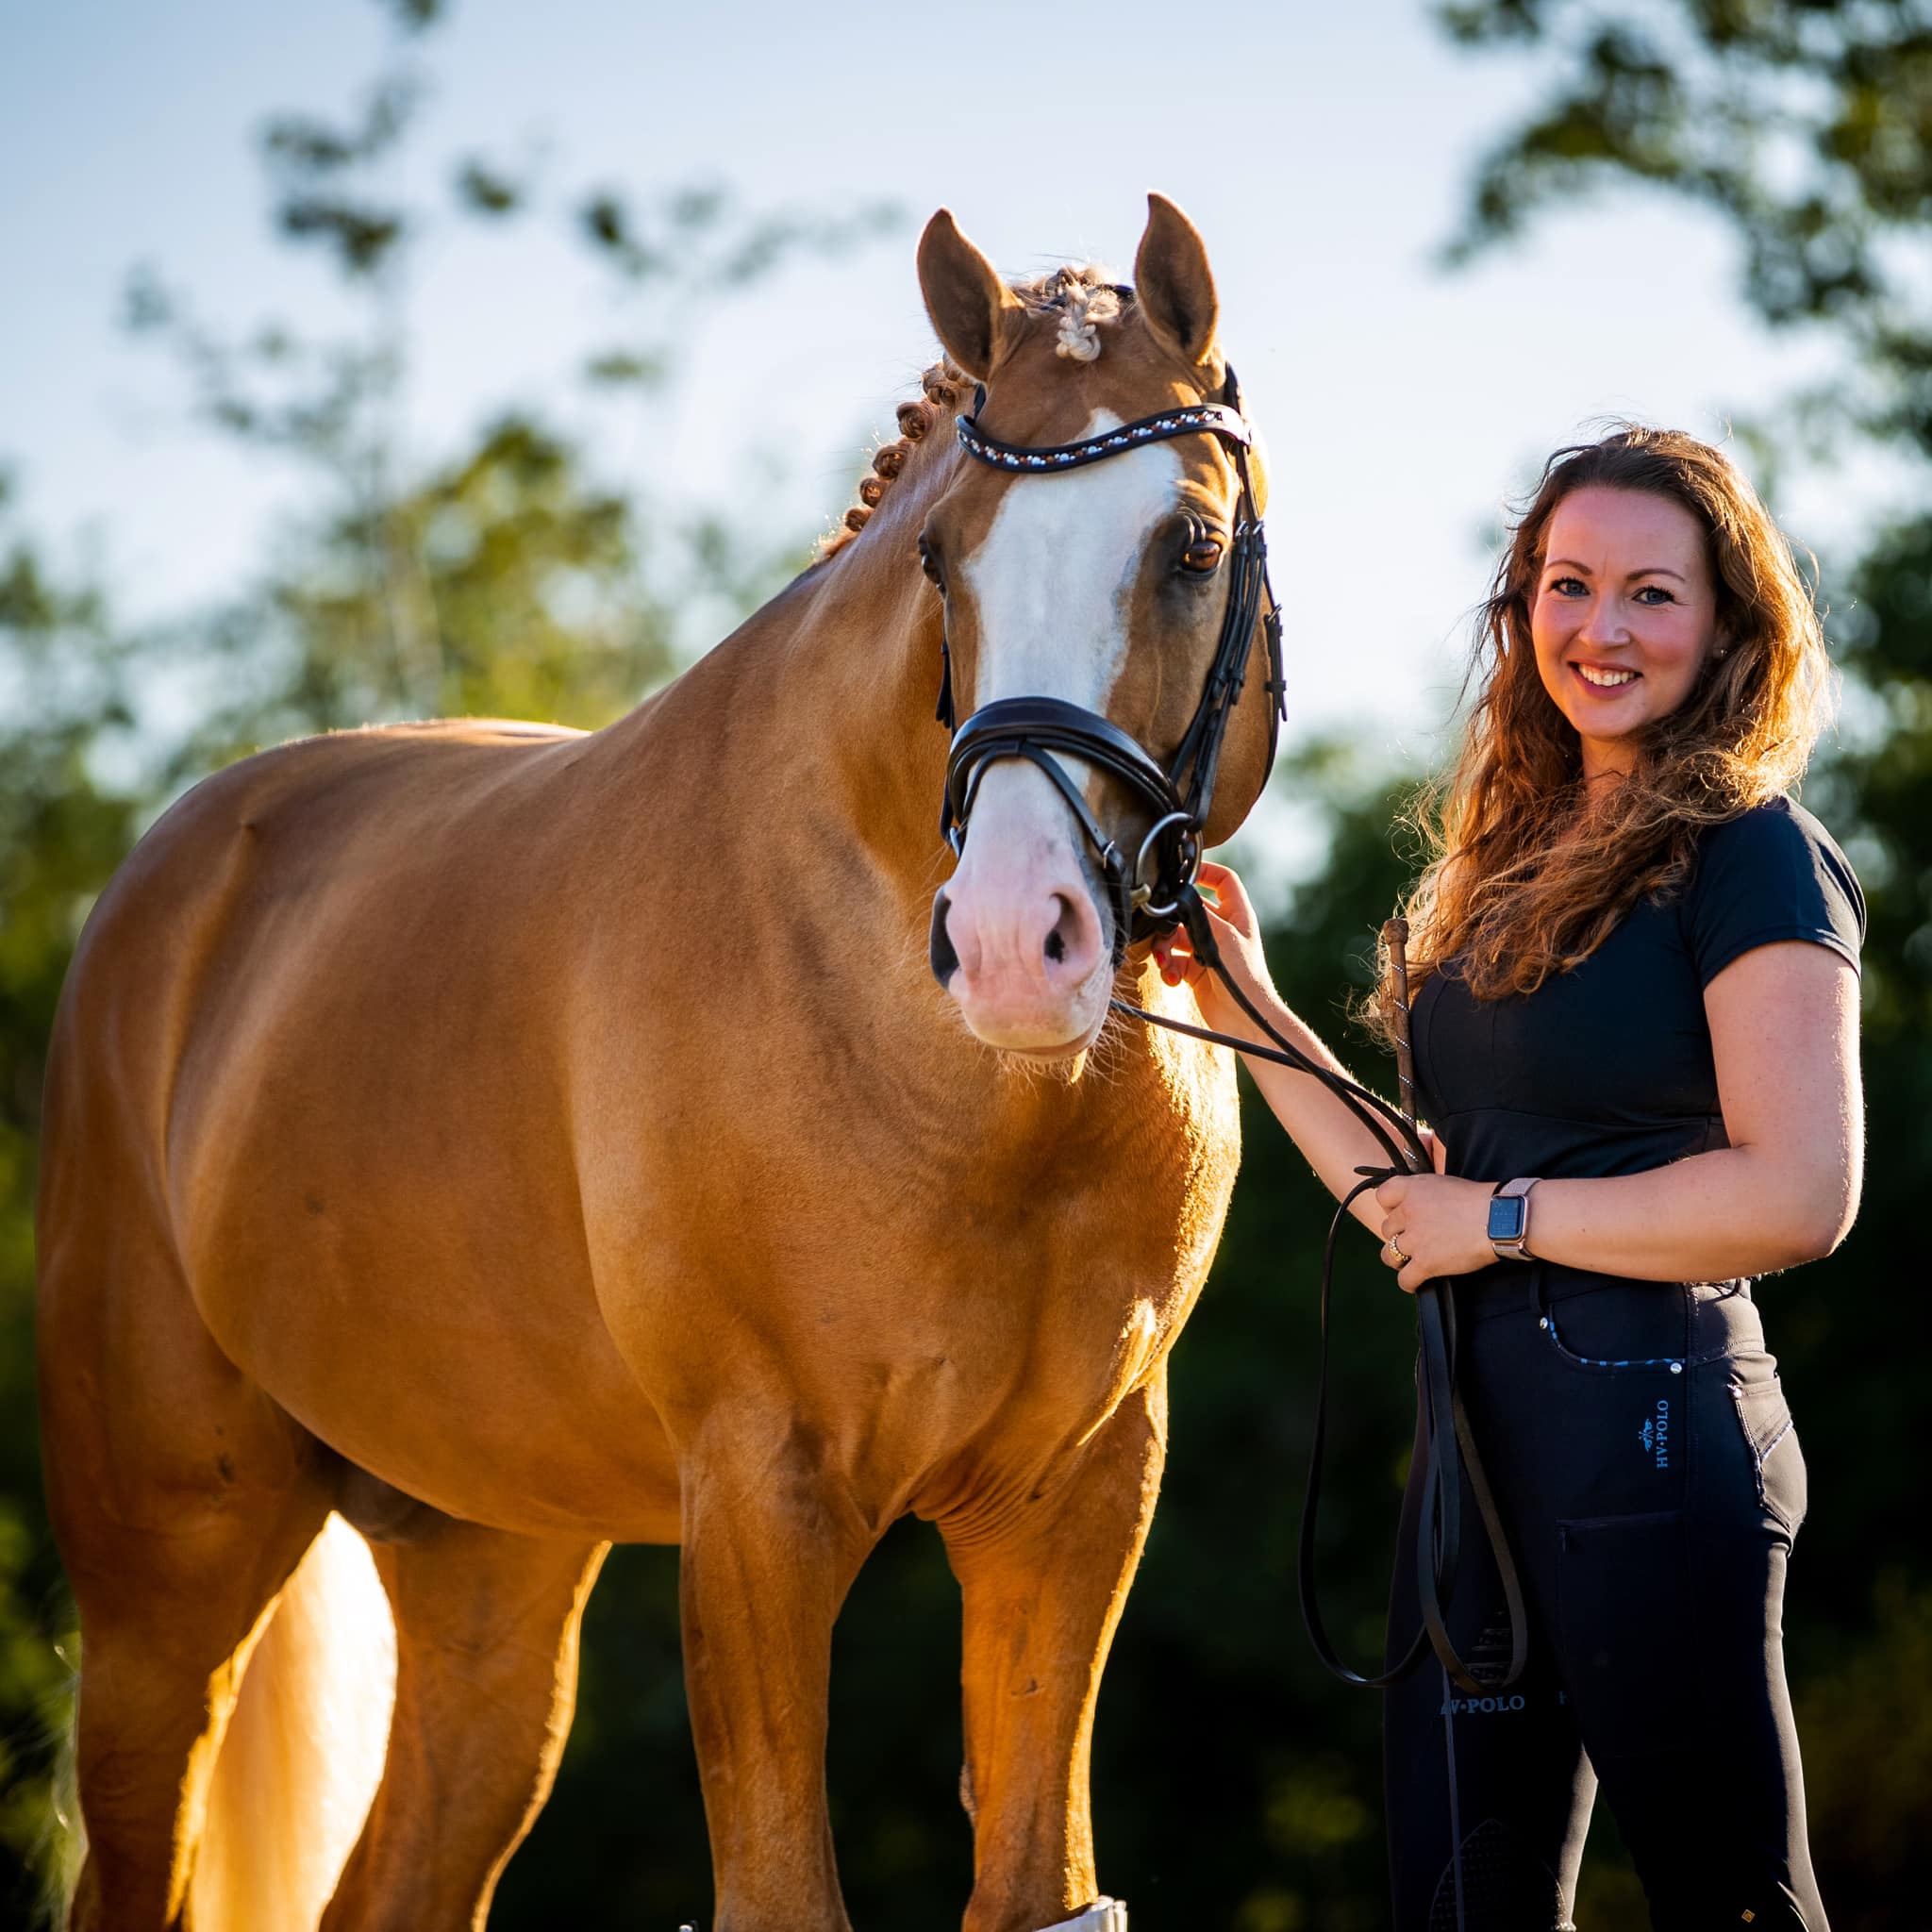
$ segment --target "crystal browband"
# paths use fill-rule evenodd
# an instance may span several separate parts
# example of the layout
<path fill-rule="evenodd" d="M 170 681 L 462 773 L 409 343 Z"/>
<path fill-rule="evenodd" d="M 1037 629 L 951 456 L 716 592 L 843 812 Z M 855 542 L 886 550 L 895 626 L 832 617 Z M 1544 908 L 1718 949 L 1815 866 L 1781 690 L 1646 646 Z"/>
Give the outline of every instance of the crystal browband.
<path fill-rule="evenodd" d="M 1045 448 L 1007 444 L 987 436 L 977 428 L 977 413 L 955 420 L 960 447 L 982 463 L 1015 472 L 1059 470 L 1090 463 L 1137 446 L 1189 434 L 1210 433 L 1246 449 L 1252 445 L 1252 430 L 1238 410 L 1223 405 L 1204 404 L 1164 411 L 1074 443 Z"/>

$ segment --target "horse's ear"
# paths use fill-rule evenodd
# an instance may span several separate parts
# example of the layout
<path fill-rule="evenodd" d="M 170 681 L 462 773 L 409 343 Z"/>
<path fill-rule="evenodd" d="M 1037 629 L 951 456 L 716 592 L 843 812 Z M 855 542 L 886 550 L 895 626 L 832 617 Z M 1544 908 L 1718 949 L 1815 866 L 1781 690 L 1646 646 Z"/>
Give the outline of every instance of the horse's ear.
<path fill-rule="evenodd" d="M 1157 339 L 1191 368 L 1206 364 L 1214 349 L 1218 319 L 1218 298 L 1204 242 L 1189 218 L 1169 199 L 1156 192 L 1148 195 L 1149 218 L 1136 257 L 1136 292 L 1141 311 Z"/>
<path fill-rule="evenodd" d="M 941 343 L 954 361 L 975 380 L 988 380 L 994 366 L 1017 338 L 1025 315 L 1024 306 L 1004 283 L 991 262 L 959 230 L 949 209 L 941 208 L 928 221 L 918 246 L 918 274 L 926 308 Z"/>

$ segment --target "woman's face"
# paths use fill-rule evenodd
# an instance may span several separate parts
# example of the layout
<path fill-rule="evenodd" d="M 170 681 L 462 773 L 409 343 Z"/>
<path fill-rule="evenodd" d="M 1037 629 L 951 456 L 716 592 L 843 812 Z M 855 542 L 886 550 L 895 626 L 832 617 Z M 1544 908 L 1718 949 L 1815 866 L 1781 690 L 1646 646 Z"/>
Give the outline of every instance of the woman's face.
<path fill-rule="evenodd" d="M 1585 779 L 1629 772 L 1636 758 L 1635 733 L 1684 703 L 1716 641 L 1716 601 L 1702 525 L 1692 513 L 1669 497 L 1592 485 L 1575 490 L 1559 501 L 1547 529 L 1544 558 L 1531 606 L 1531 627 L 1539 672 L 1551 698 L 1579 734 Z"/>

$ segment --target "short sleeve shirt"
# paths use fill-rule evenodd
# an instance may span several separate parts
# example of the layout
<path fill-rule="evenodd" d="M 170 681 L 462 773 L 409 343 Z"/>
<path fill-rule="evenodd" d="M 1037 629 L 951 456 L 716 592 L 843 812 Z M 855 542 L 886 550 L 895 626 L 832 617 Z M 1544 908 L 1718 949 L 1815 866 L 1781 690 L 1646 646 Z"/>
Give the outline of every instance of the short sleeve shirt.
<path fill-rule="evenodd" d="M 1857 967 L 1865 927 L 1864 897 L 1850 864 L 1815 817 L 1780 796 L 1702 832 L 1690 880 L 1667 901 L 1641 900 L 1578 968 L 1552 975 L 1531 995 L 1477 1001 L 1450 971 L 1432 974 L 1414 1000 L 1412 1029 L 1419 1108 L 1441 1138 L 1452 1174 L 1494 1183 L 1518 1176 L 1596 1177 L 1644 1172 L 1690 1154 L 1726 1145 L 1703 991 L 1740 955 L 1769 942 L 1798 940 L 1825 946 Z"/>

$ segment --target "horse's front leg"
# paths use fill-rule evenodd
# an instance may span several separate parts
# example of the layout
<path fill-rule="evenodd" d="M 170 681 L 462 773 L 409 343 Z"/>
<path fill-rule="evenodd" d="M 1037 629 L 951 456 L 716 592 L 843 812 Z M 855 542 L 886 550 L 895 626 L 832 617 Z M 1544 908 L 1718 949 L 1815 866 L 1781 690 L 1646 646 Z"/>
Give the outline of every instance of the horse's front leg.
<path fill-rule="evenodd" d="M 1089 1775 L 1093 1716 L 1103 1667 L 1151 1521 L 1166 1449 L 1165 1364 L 1149 1386 L 1128 1396 L 1084 1448 L 1074 1469 L 990 1535 L 977 1534 L 971 1518 L 941 1524 L 964 1601 L 965 1801 L 975 1824 L 975 1881 L 964 1932 L 1036 1932 L 1044 1927 L 1076 1924 L 1081 1932 L 1124 1932 L 1125 1908 L 1096 1901 Z"/>
<path fill-rule="evenodd" d="M 836 1474 L 825 1467 L 819 1434 L 788 1410 L 763 1409 L 710 1416 L 683 1458 L 682 1632 L 689 1704 L 710 1840 L 716 1896 L 713 1932 L 851 1932 L 838 1883 L 827 1807 L 824 1768 L 831 1631 L 850 1584 L 876 1539 Z"/>

